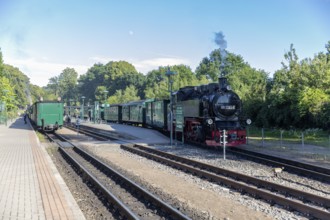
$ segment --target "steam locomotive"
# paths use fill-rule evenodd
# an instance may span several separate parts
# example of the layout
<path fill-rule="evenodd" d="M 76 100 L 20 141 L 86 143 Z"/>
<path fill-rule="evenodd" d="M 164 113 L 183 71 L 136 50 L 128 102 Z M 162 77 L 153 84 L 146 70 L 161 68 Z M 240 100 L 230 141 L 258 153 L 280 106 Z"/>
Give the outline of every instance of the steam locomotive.
<path fill-rule="evenodd" d="M 176 94 L 176 105 L 180 105 L 183 106 L 184 129 L 183 132 L 184 138 L 189 141 L 216 147 L 222 145 L 221 142 L 223 135 L 228 136 L 225 140 L 227 146 L 235 146 L 247 143 L 246 142 L 246 131 L 243 126 L 241 114 L 242 114 L 242 104 L 238 95 L 232 91 L 225 77 L 219 77 L 219 83 L 213 83 L 196 87 L 189 87 L 181 88 Z"/>
<path fill-rule="evenodd" d="M 169 100 L 160 100 L 150 99 L 120 104 L 108 105 L 104 107 L 104 120 L 118 123 L 136 125 L 157 129 L 168 133 L 171 129 L 182 137 L 187 141 L 214 147 L 222 146 L 221 141 L 225 131 L 226 139 L 226 146 L 236 146 L 246 143 L 246 131 L 243 125 L 241 116 L 242 108 L 242 104 L 238 95 L 231 90 L 226 78 L 220 76 L 219 83 L 211 83 L 207 85 L 195 86 L 190 86 L 182 88 L 172 94 L 173 111 L 170 111 L 171 107 Z M 171 112 L 173 112 L 173 120 L 171 120 Z"/>
<path fill-rule="evenodd" d="M 144 126 L 163 131 L 168 132 L 172 129 L 177 135 L 177 137 L 183 137 L 187 141 L 209 146 L 216 147 L 222 146 L 224 131 L 226 136 L 226 146 L 236 146 L 246 143 L 246 132 L 241 119 L 242 104 L 238 95 L 230 89 L 226 78 L 220 76 L 219 83 L 211 83 L 207 85 L 197 86 L 188 86 L 180 89 L 172 94 L 173 102 L 173 123 L 171 126 L 171 106 L 169 100 L 157 100 L 153 99 L 143 100 L 120 104 L 112 104 L 104 106 L 104 116 L 103 120 L 117 123 Z M 180 123 L 181 129 L 178 128 Z"/>

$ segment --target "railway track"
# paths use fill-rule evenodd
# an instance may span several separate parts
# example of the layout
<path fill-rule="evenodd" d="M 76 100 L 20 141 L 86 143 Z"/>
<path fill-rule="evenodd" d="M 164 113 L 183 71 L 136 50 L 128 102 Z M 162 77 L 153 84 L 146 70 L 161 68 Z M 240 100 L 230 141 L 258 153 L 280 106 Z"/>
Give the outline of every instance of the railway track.
<path fill-rule="evenodd" d="M 110 204 L 111 212 L 115 215 L 119 215 L 121 220 L 122 219 L 191 219 L 190 218 L 169 205 L 152 194 L 143 188 L 127 178 L 109 166 L 82 149 L 73 145 L 69 148 L 67 143 L 60 136 L 56 135 L 57 139 L 52 139 L 53 134 L 49 137 L 58 144 L 60 152 L 67 161 L 74 166 L 76 171 L 85 179 L 85 182 L 91 183 L 94 192 L 103 199 L 106 198 L 106 203 Z"/>
<path fill-rule="evenodd" d="M 320 219 L 330 219 L 330 199 L 315 195 L 277 184 L 252 177 L 242 174 L 203 163 L 160 151 L 147 147 L 136 145 L 131 146 L 127 145 L 121 145 L 121 148 L 131 152 L 165 164 L 180 170 L 186 171 L 202 178 L 205 178 L 211 181 L 226 185 L 242 193 L 246 193 L 254 197 L 262 199 L 272 204 L 278 204 L 289 210 L 295 210 L 308 216 Z"/>
<path fill-rule="evenodd" d="M 285 167 L 285 170 L 289 172 L 295 173 L 313 179 L 319 180 L 326 183 L 330 184 L 330 169 L 325 168 L 306 163 L 303 163 L 298 161 L 290 160 L 282 158 L 261 153 L 240 148 L 234 148 L 226 150 L 228 151 L 228 152 L 245 157 L 247 157 L 250 159 L 260 162 L 269 166 L 269 165 L 279 167 Z"/>
<path fill-rule="evenodd" d="M 296 161 L 268 155 L 240 148 L 233 148 L 229 149 L 227 148 L 227 152 L 244 157 L 251 159 L 260 163 L 262 163 L 268 166 L 279 167 L 285 167 L 285 171 L 293 173 L 324 182 L 330 184 L 330 169 L 328 169 L 321 167 L 309 164 Z M 104 131 L 100 129 L 93 128 L 86 126 L 81 126 L 80 132 L 94 137 L 99 140 L 119 140 L 123 143 L 130 143 L 126 141 L 129 137 L 121 135 L 115 132 L 108 131 Z M 75 127 L 70 126 L 66 128 L 68 128 L 77 131 Z"/>
<path fill-rule="evenodd" d="M 95 138 L 102 141 L 115 140 L 128 140 L 132 138 L 128 136 L 127 135 L 123 135 L 119 133 L 111 131 L 98 129 L 86 126 L 80 125 L 79 129 L 72 125 L 65 125 L 64 127 L 87 135 Z"/>

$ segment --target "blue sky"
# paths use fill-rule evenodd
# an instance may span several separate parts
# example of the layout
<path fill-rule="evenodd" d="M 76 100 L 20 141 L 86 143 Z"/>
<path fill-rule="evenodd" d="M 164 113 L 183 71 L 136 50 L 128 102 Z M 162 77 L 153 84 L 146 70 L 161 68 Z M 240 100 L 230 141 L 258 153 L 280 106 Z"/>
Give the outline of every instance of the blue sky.
<path fill-rule="evenodd" d="M 203 57 L 209 56 L 210 52 L 219 47 L 214 42 L 216 32 L 222 31 L 227 42 L 227 51 L 240 55 L 253 67 L 267 71 L 271 77 L 275 70 L 279 69 L 285 53 L 293 42 L 300 59 L 313 56 L 319 52 L 325 52 L 325 45 L 330 39 L 330 0 L 196 0 L 92 0 L 0 0 L 0 47 L 3 54 L 4 62 L 17 67 L 30 78 L 31 83 L 41 86 L 45 86 L 50 78 L 58 75 L 67 67 L 75 68 L 79 74 L 83 74 L 95 63 L 99 62 L 104 64 L 110 61 L 124 60 L 133 64 L 139 72 L 145 73 L 160 66 L 180 64 L 187 64 L 194 70 L 199 64 Z"/>

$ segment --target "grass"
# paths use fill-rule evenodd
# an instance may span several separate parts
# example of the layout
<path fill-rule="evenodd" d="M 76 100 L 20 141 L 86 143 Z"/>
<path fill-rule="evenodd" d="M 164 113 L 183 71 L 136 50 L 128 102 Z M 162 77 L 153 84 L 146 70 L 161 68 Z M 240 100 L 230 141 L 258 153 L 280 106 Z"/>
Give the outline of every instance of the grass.
<path fill-rule="evenodd" d="M 38 131 L 36 131 L 36 134 L 40 142 L 46 142 L 45 136 L 41 133 Z"/>

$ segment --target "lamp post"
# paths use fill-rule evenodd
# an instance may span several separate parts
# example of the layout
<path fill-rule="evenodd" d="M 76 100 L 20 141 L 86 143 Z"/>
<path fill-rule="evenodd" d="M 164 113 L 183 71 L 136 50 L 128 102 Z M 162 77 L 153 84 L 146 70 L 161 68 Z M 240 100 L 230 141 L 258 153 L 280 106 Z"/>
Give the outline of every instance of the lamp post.
<path fill-rule="evenodd" d="M 84 102 L 85 96 L 83 96 L 81 97 L 82 101 L 81 113 L 81 117 L 83 120 L 84 114 Z"/>
<path fill-rule="evenodd" d="M 167 76 L 169 80 L 169 84 L 170 100 L 170 144 L 172 148 L 173 140 L 173 97 L 172 90 L 173 82 L 172 75 L 175 75 L 176 73 L 177 72 L 170 71 L 170 67 L 168 67 L 168 70 L 166 72 L 166 76 Z"/>
<path fill-rule="evenodd" d="M 69 117 L 71 117 L 71 109 L 72 103 L 74 100 L 73 99 L 69 99 Z"/>
<path fill-rule="evenodd" d="M 102 92 L 104 92 L 104 106 L 105 106 L 107 98 L 107 95 L 108 91 L 106 90 Z"/>

